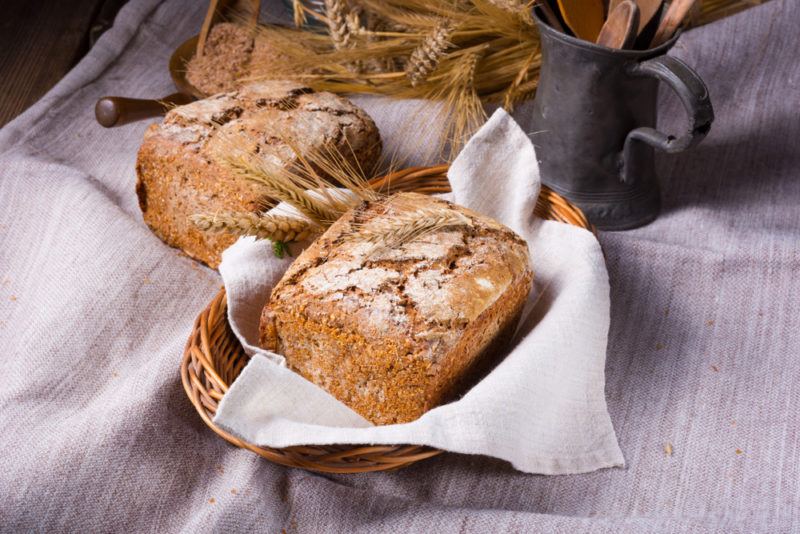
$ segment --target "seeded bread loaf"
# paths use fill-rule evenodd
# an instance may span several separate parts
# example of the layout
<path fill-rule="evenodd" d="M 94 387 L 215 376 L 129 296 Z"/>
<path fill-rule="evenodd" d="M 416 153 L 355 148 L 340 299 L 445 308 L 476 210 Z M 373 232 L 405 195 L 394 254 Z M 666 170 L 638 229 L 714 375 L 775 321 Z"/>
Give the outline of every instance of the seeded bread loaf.
<path fill-rule="evenodd" d="M 145 221 L 162 240 L 212 267 L 219 265 L 221 252 L 236 240 L 231 235 L 206 233 L 196 228 L 190 221 L 192 214 L 222 211 L 261 211 L 268 200 L 257 185 L 233 173 L 219 163 L 218 155 L 234 136 L 239 146 L 243 142 L 252 153 L 283 166 L 291 166 L 297 159 L 287 140 L 301 153 L 332 147 L 362 168 L 371 168 L 379 157 L 381 150 L 380 136 L 374 123 L 366 113 L 346 99 L 327 92 L 318 93 L 297 84 L 286 82 L 264 82 L 243 86 L 236 91 L 220 94 L 171 110 L 161 123 L 149 126 L 138 154 L 136 190 Z"/>
<path fill-rule="evenodd" d="M 393 203 L 365 203 L 344 215 L 296 259 L 273 290 L 260 319 L 261 346 L 284 356 L 289 367 L 324 389 L 375 424 L 401 423 L 416 419 L 426 411 L 462 393 L 464 385 L 495 359 L 512 335 L 533 282 L 527 244 L 511 230 L 489 218 L 442 200 L 407 192 L 402 199 L 418 208 L 445 208 L 461 212 L 472 224 L 441 228 L 395 248 L 378 248 L 357 236 L 382 219 L 390 221 L 397 215 Z"/>

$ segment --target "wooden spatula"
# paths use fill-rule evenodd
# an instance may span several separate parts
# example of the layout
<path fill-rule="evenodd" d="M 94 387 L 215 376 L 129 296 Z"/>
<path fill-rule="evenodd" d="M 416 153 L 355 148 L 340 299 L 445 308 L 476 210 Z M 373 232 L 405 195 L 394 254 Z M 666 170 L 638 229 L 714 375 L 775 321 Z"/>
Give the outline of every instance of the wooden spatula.
<path fill-rule="evenodd" d="M 637 35 L 641 35 L 644 29 L 653 18 L 660 10 L 665 0 L 635 0 L 639 9 L 640 14 L 639 21 L 639 26 L 637 31 Z M 623 0 L 610 0 L 609 4 L 608 13 L 610 14 L 613 10 Z"/>
<path fill-rule="evenodd" d="M 611 48 L 615 48 L 619 49 L 631 47 L 635 41 L 639 26 L 640 13 L 636 2 L 632 0 L 622 0 L 610 11 L 607 19 L 601 30 L 597 39 L 597 44 Z"/>
<path fill-rule="evenodd" d="M 603 25 L 604 19 L 604 5 L 603 0 L 558 0 L 558 5 L 564 20 L 572 31 L 577 37 L 591 42 L 595 42 Z"/>
<path fill-rule="evenodd" d="M 651 48 L 656 47 L 669 40 L 683 22 L 687 15 L 693 8 L 697 0 L 673 0 L 663 17 L 650 44 Z"/>

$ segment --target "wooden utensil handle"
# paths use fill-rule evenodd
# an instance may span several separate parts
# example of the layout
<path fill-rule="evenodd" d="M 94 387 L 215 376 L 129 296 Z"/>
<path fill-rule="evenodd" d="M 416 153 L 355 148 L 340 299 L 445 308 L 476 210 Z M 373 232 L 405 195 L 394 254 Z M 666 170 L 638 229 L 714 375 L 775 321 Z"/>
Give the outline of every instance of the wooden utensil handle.
<path fill-rule="evenodd" d="M 118 126 L 146 118 L 161 115 L 165 113 L 174 106 L 186 104 L 194 100 L 191 96 L 179 92 L 168 95 L 159 100 L 149 99 L 139 99 L 110 96 L 103 97 L 98 100 L 95 107 L 95 114 L 97 122 L 107 128 Z"/>
<path fill-rule="evenodd" d="M 669 40 L 678 28 L 682 25 L 684 20 L 688 14 L 693 8 L 697 0 L 674 0 L 669 6 L 661 21 L 651 42 L 649 47 L 654 48 Z"/>
<path fill-rule="evenodd" d="M 601 30 L 597 40 L 597 44 L 610 48 L 621 49 L 632 47 L 635 40 L 639 25 L 639 18 L 640 14 L 638 6 L 633 0 L 622 0 L 609 14 L 607 19 Z"/>

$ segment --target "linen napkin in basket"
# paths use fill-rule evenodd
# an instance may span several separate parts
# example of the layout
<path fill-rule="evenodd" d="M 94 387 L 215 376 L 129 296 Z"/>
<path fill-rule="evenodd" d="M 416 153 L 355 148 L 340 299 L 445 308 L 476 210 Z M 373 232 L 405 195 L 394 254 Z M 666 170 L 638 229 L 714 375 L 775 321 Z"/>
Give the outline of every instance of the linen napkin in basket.
<path fill-rule="evenodd" d="M 570 474 L 623 465 L 624 461 L 606 408 L 604 367 L 609 321 L 609 282 L 600 245 L 590 232 L 565 224 L 537 219 L 533 214 L 541 183 L 534 148 L 527 136 L 507 113 L 499 109 L 466 145 L 448 172 L 455 202 L 501 221 L 525 238 L 531 250 L 535 282 L 510 354 L 485 378 L 457 401 L 433 409 L 414 422 L 376 427 L 312 383 L 286 368 L 281 356 L 257 348 L 259 315 L 272 288 L 292 260 L 274 258 L 270 242 L 242 238 L 224 253 L 220 269 L 227 292 L 231 325 L 252 358 L 220 403 L 214 423 L 249 442 L 263 446 L 280 447 L 315 444 L 420 444 L 460 453 L 487 455 L 506 460 L 520 471 L 545 474 Z"/>

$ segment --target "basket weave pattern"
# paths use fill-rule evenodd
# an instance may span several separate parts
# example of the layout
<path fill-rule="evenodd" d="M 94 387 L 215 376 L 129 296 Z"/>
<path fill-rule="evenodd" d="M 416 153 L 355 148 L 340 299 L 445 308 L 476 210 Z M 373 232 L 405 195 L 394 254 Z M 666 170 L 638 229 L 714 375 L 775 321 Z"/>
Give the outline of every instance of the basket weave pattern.
<path fill-rule="evenodd" d="M 259 447 L 243 441 L 215 425 L 212 421 L 220 401 L 247 362 L 248 357 L 232 332 L 227 320 L 227 301 L 224 287 L 198 316 L 186 345 L 181 366 L 181 378 L 186 393 L 202 419 L 217 434 L 234 445 L 250 450 L 271 461 L 283 465 L 330 473 L 351 473 L 397 469 L 443 452 L 429 447 L 404 445 L 384 446 L 360 446 L 346 445 L 324 446 L 297 446 L 278 449 Z M 384 192 L 412 191 L 429 194 L 450 192 L 450 187 L 446 175 L 447 165 L 405 169 L 372 181 L 372 188 Z M 543 185 L 535 210 L 540 218 L 562 222 L 588 229 L 593 229 L 580 210 Z"/>

